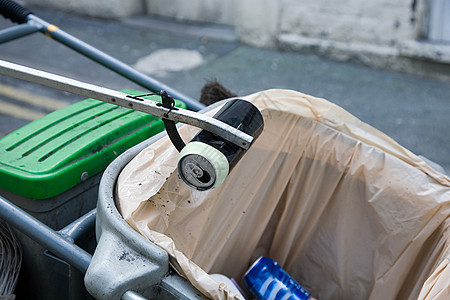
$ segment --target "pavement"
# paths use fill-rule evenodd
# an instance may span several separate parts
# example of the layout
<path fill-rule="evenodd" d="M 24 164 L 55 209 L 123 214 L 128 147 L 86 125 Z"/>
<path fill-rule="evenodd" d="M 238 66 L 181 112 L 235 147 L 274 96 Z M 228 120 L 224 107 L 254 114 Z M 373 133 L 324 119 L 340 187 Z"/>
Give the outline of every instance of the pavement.
<path fill-rule="evenodd" d="M 216 79 L 235 94 L 244 95 L 270 88 L 285 88 L 324 98 L 342 107 L 363 121 L 384 132 L 406 148 L 439 164 L 448 172 L 450 168 L 450 84 L 443 81 L 370 68 L 362 65 L 332 61 L 311 55 L 256 48 L 239 43 L 232 29 L 219 26 L 182 23 L 148 17 L 138 17 L 115 22 L 76 16 L 53 11 L 32 8 L 36 15 L 101 50 L 150 74 L 160 81 L 194 98 L 199 99 L 201 87 L 209 80 Z M 0 45 L 0 59 L 32 67 L 114 89 L 139 88 L 138 86 L 37 32 L 36 34 Z M 0 137 L 55 109 L 80 100 L 80 97 L 6 77 L 0 75 Z M 11 21 L 0 19 L 0 29 L 12 26 Z"/>

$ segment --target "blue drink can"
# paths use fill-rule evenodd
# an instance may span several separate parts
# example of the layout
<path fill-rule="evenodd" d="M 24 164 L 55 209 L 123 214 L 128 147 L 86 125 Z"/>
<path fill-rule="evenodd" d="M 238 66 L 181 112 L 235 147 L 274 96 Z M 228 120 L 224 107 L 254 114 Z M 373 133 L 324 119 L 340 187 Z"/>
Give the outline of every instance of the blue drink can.
<path fill-rule="evenodd" d="M 309 300 L 311 295 L 284 270 L 279 265 L 279 264 L 271 259 L 264 257 L 260 257 L 245 274 L 244 279 L 248 288 L 258 299 L 263 300 Z"/>

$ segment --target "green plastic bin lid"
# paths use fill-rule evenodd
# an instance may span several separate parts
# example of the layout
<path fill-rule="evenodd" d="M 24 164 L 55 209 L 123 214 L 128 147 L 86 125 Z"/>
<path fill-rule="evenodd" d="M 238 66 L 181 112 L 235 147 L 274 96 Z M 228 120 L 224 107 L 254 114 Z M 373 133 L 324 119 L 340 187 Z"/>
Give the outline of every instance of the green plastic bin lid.
<path fill-rule="evenodd" d="M 163 130 L 164 126 L 162 120 L 151 115 L 92 99 L 87 99 L 53 112 L 28 124 L 0 139 L 0 188 L 7 191 L 33 199 L 43 199 L 55 196 L 69 189 L 90 177 L 104 170 L 116 157 L 129 148 Z M 141 95 L 146 93 L 136 90 L 122 90 L 131 95 Z M 160 102 L 160 96 L 154 95 L 144 98 Z M 176 100 L 176 106 L 185 108 L 185 103 Z"/>

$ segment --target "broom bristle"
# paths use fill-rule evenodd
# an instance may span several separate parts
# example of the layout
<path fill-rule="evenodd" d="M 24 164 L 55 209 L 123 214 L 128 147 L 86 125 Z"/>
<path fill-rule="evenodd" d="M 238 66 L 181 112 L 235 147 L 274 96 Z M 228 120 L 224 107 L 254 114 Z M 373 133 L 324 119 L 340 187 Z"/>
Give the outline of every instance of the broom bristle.
<path fill-rule="evenodd" d="M 238 96 L 227 89 L 221 84 L 216 80 L 212 80 L 212 81 L 206 83 L 201 90 L 200 102 L 208 106 L 209 105 L 224 99 L 235 97 Z"/>
<path fill-rule="evenodd" d="M 7 223 L 0 222 L 0 294 L 0 298 L 5 299 L 14 299 L 15 296 L 13 294 L 18 278 L 21 264 L 22 256 L 20 245 Z"/>

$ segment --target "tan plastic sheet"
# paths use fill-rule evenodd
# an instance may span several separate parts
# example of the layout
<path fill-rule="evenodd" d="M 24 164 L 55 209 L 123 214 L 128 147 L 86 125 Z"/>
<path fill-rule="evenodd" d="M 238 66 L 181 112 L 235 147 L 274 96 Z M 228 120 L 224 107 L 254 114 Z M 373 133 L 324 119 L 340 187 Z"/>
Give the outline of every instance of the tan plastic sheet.
<path fill-rule="evenodd" d="M 268 90 L 245 97 L 259 108 L 264 116 L 265 128 L 262 134 L 220 187 L 206 192 L 192 191 L 179 180 L 176 170 L 177 153 L 166 137 L 145 149 L 128 164 L 119 177 L 117 199 L 123 216 L 132 227 L 168 252 L 176 269 L 206 295 L 215 299 L 238 299 L 226 287 L 214 281 L 207 273 L 221 273 L 238 280 L 257 257 L 264 255 L 277 261 L 317 299 L 449 299 L 450 259 L 450 179 L 435 171 L 415 155 L 379 131 L 362 122 L 339 107 L 327 101 L 289 90 Z M 183 125 L 180 131 L 185 140 L 189 140 L 198 129 Z"/>

